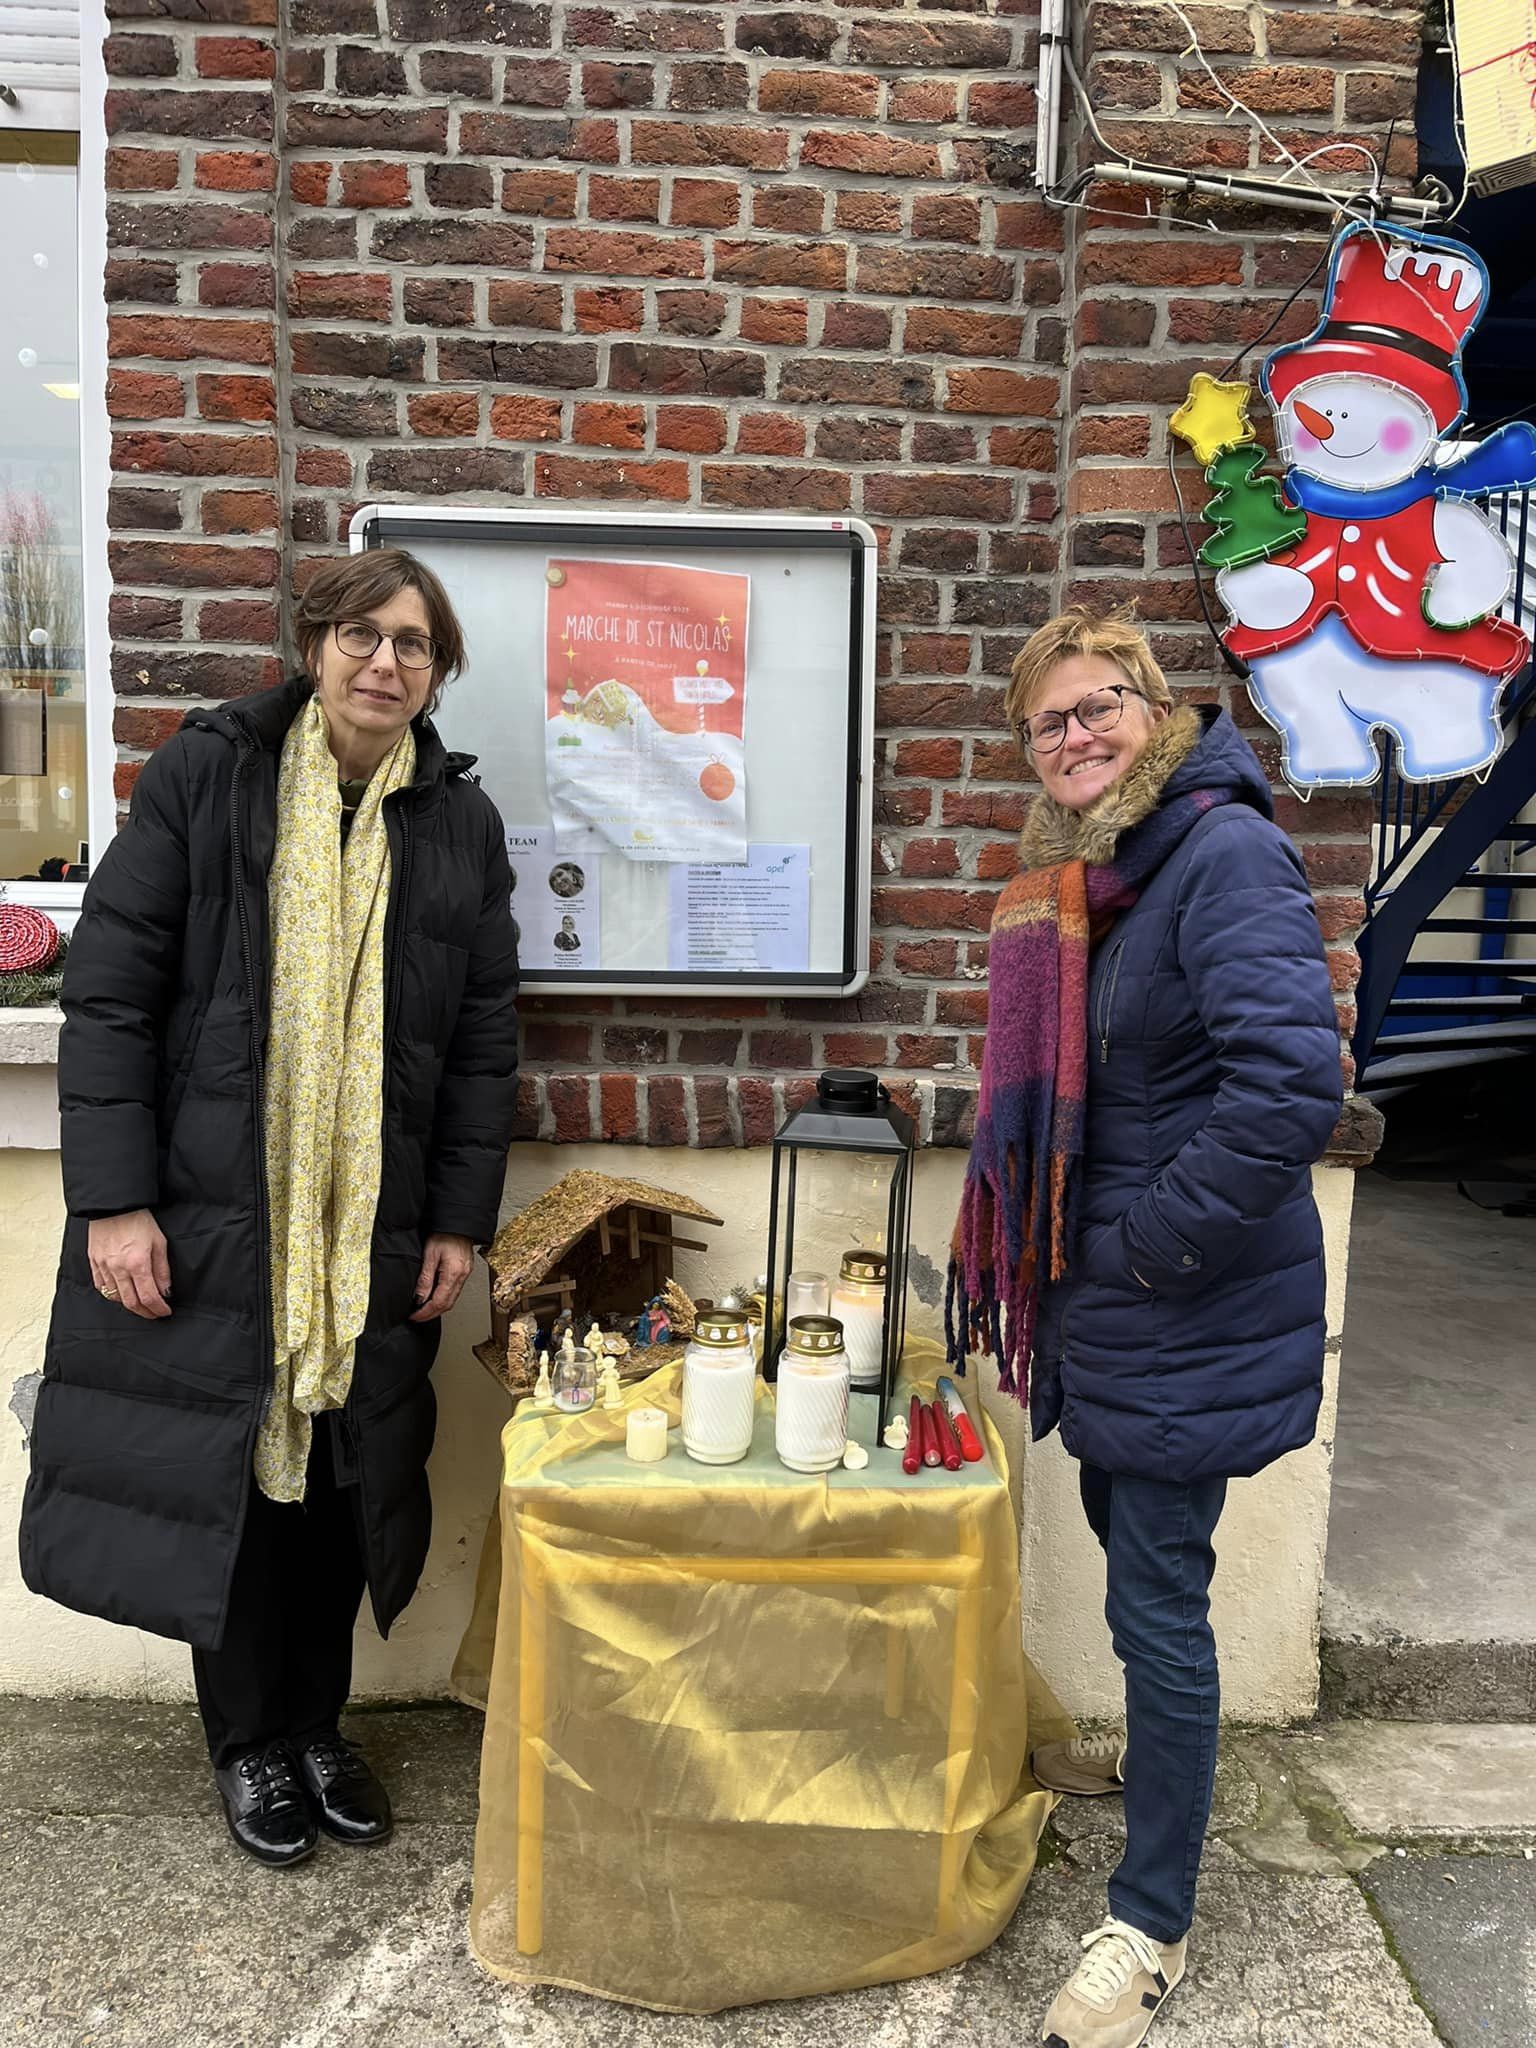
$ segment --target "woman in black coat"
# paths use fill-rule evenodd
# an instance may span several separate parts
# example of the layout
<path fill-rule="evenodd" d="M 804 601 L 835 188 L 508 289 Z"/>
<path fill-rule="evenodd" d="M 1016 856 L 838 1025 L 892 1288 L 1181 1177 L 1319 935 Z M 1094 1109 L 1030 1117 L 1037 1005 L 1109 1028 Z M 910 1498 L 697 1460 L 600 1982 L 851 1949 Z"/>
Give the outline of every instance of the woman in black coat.
<path fill-rule="evenodd" d="M 388 1796 L 337 1726 L 350 1685 L 351 1634 L 365 1586 L 384 1634 L 413 1594 L 428 1545 L 435 1404 L 428 1381 L 440 1327 L 496 1223 L 515 1102 L 515 952 L 502 824 L 462 755 L 447 754 L 427 714 L 464 658 L 461 630 L 439 581 L 407 554 L 379 550 L 327 565 L 306 588 L 296 623 L 305 672 L 273 691 L 190 716 L 141 773 L 129 818 L 92 878 L 63 979 L 60 1090 L 67 1221 L 20 1537 L 28 1586 L 72 1608 L 188 1641 L 216 1777 L 234 1839 L 264 1862 L 287 1865 L 314 1851 L 317 1825 L 346 1842 L 378 1841 L 390 1830 Z"/>

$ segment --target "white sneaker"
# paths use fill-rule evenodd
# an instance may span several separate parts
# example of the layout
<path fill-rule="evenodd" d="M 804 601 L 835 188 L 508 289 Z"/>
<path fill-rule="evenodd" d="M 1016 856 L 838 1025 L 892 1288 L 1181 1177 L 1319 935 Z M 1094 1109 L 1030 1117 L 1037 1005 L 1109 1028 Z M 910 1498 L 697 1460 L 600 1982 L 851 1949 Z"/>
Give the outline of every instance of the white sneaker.
<path fill-rule="evenodd" d="M 1132 1926 L 1111 1917 L 1081 1941 L 1085 1956 L 1046 2014 L 1040 2037 L 1046 2048 L 1138 2048 L 1168 1995 L 1184 1975 L 1187 1939 L 1162 1945 Z"/>
<path fill-rule="evenodd" d="M 1061 1793 L 1092 1797 L 1122 1790 L 1126 1740 L 1124 1731 L 1116 1729 L 1100 1734 L 1040 1745 L 1030 1756 L 1030 1771 L 1041 1786 Z"/>

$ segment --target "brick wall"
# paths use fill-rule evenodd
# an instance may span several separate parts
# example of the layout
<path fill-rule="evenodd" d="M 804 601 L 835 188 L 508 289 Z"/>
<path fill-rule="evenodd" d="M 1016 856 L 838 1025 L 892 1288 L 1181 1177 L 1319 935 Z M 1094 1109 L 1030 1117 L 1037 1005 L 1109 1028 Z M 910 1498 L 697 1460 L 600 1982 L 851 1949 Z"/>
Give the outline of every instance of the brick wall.
<path fill-rule="evenodd" d="M 1242 694 L 1217 683 L 1169 515 L 1164 422 L 1195 368 L 1213 368 L 1264 323 L 1320 247 L 1288 216 L 1219 219 L 1220 235 L 1142 217 L 1143 200 L 1096 186 L 1090 213 L 1050 212 L 1022 181 L 1020 146 L 1033 126 L 1034 0 L 1001 0 L 989 11 L 469 0 L 283 0 L 165 0 L 108 0 L 112 635 L 120 795 L 189 703 L 260 688 L 284 671 L 284 608 L 315 557 L 338 550 L 357 502 L 417 498 L 859 512 L 882 534 L 873 976 L 849 1002 L 528 1001 L 525 1011 L 525 1133 L 708 1145 L 760 1142 L 822 1063 L 862 1063 L 895 1075 L 931 1143 L 964 1142 L 985 1018 L 986 930 L 1028 793 L 1002 719 L 1002 684 L 1021 637 L 1065 596 L 1139 597 L 1170 671 L 1256 728 Z M 1411 99 L 1415 41 L 1409 9 L 1270 8 L 1196 6 L 1204 44 L 1288 143 L 1371 138 Z M 1097 1 L 1082 24 L 1096 100 L 1118 141 L 1176 163 L 1250 162 L 1249 124 L 1225 119 L 1164 6 Z M 1285 810 L 1319 888 L 1347 1025 L 1367 806 L 1322 798 Z"/>

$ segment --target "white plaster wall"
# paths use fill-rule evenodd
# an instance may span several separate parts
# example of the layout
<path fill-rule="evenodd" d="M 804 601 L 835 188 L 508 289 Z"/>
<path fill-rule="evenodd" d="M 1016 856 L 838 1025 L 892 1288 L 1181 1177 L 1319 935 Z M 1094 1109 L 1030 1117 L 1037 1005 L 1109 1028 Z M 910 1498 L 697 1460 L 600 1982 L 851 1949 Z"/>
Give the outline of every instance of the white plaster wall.
<path fill-rule="evenodd" d="M 1236 1719 L 1278 1721 L 1309 1712 L 1316 1693 L 1316 1636 L 1326 1527 L 1337 1358 L 1333 1356 L 1320 1440 L 1255 1481 L 1235 1483 L 1218 1540 L 1217 1629 L 1223 1655 L 1224 1707 Z M 431 1469 L 436 1529 L 421 1589 L 385 1644 L 366 1620 L 359 1626 L 356 1690 L 370 1696 L 421 1697 L 442 1694 L 471 1601 L 479 1546 L 496 1486 L 498 1437 L 510 1403 L 471 1353 L 489 1325 L 485 1283 L 479 1275 L 447 1324 L 436 1376 L 440 1427 Z M 1102 1618 L 1103 1564 L 1081 1517 L 1073 1466 L 1054 1440 L 1026 1452 L 1019 1408 L 993 1390 L 986 1399 L 1023 1487 L 1022 1546 L 1027 1647 L 1068 1707 L 1089 1717 L 1119 1712 L 1117 1676 Z M 70 1614 L 25 1592 L 17 1571 L 14 1532 L 27 1465 L 22 1428 L 15 1414 L 0 1412 L 0 1692 L 166 1698 L 190 1696 L 189 1660 L 182 1645 Z M 766 1235 L 767 1161 L 765 1154 L 524 1145 L 513 1149 L 503 1211 L 511 1214 L 563 1173 L 581 1165 L 638 1176 L 692 1195 L 727 1219 L 707 1254 L 681 1254 L 678 1277 L 697 1293 L 715 1293 L 761 1268 Z M 0 1151 L 0 1399 L 40 1369 L 62 1209 L 55 1152 Z M 963 1154 L 939 1152 L 920 1158 L 914 1195 L 912 1327 L 938 1332 L 940 1278 L 964 1168 Z M 1333 1332 L 1341 1319 L 1353 1174 L 1320 1170 L 1316 1182 L 1328 1232 Z"/>

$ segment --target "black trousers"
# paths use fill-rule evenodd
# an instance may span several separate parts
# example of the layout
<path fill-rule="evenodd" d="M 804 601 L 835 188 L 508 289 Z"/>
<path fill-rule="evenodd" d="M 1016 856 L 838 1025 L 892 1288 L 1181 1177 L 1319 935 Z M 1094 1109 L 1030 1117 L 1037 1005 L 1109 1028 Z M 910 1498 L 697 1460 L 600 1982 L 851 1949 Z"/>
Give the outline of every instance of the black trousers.
<path fill-rule="evenodd" d="M 335 1731 L 351 1685 L 353 1630 L 367 1581 L 357 1519 L 357 1487 L 338 1484 L 336 1454 L 337 1416 L 328 1413 L 316 1418 L 303 1503 L 274 1503 L 251 1482 L 246 1520 L 233 1578 L 222 1648 L 192 1653 L 197 1698 L 213 1763 L 221 1769 L 249 1750 L 282 1738 L 299 1747 Z"/>

